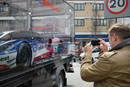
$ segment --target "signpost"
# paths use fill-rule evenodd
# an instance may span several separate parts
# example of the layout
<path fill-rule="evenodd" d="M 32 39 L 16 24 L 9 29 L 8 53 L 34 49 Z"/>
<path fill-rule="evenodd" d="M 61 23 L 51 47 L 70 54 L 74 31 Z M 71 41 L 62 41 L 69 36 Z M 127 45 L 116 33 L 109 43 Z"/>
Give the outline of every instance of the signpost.
<path fill-rule="evenodd" d="M 129 12 L 130 6 L 130 0 L 104 0 L 105 12 L 104 16 L 105 18 L 109 18 L 122 17 L 126 17 L 130 16 L 130 10 Z"/>

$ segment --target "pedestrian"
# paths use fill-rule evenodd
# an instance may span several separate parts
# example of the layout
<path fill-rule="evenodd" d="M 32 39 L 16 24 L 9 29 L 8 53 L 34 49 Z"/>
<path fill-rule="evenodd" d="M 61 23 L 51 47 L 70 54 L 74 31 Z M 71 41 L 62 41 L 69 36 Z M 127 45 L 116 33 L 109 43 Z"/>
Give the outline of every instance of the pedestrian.
<path fill-rule="evenodd" d="M 47 47 L 48 51 L 49 49 L 49 57 L 52 57 L 53 52 L 52 39 L 50 37 L 48 40 Z"/>
<path fill-rule="evenodd" d="M 63 54 L 64 52 L 64 47 L 63 42 L 64 41 L 60 40 L 58 46 L 58 52 L 59 54 Z"/>
<path fill-rule="evenodd" d="M 110 34 L 108 36 L 110 44 L 112 49 L 108 50 L 107 44 L 106 44 L 104 40 L 100 39 L 100 43 L 101 45 L 98 47 L 104 52 L 99 55 L 99 59 L 94 63 L 92 65 L 92 47 L 91 43 L 89 43 L 84 47 L 85 55 L 82 59 L 81 68 L 80 72 L 81 76 L 82 79 L 88 82 L 94 82 L 94 87 L 130 87 L 130 53 L 130 27 L 128 25 L 122 24 L 115 24 L 110 28 L 108 33 Z"/>

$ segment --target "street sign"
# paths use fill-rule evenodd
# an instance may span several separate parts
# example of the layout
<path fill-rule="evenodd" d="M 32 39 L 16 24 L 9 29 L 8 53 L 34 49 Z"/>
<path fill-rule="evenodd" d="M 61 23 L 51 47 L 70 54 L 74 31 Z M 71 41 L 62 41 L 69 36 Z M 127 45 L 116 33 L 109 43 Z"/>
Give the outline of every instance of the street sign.
<path fill-rule="evenodd" d="M 109 18 L 122 17 L 126 17 L 130 16 L 130 10 L 129 12 L 130 6 L 130 0 L 104 0 L 105 12 L 104 14 L 105 18 Z"/>

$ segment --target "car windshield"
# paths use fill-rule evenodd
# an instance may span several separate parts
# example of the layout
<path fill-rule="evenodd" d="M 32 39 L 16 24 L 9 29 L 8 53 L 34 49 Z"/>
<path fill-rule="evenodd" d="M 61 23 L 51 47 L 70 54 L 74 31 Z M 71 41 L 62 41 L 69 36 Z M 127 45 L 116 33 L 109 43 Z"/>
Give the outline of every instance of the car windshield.
<path fill-rule="evenodd" d="M 1 38 L 4 34 L 5 33 L 0 33 L 0 44 L 4 42 L 3 41 Z"/>
<path fill-rule="evenodd" d="M 4 33 L 0 33 L 0 41 L 10 40 L 11 36 L 10 37 L 10 32 L 2 32 Z"/>

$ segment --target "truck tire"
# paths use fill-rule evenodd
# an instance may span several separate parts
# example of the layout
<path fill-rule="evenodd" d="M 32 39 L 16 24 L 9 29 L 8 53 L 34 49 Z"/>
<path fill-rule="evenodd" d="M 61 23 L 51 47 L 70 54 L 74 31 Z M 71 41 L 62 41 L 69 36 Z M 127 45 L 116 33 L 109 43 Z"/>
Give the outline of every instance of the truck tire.
<path fill-rule="evenodd" d="M 58 87 L 64 87 L 64 78 L 62 73 L 60 73 L 58 77 Z"/>
<path fill-rule="evenodd" d="M 32 56 L 32 52 L 30 46 L 26 43 L 22 43 L 19 47 L 18 51 L 17 52 L 16 62 L 16 66 L 19 66 L 26 67 L 31 65 Z"/>

